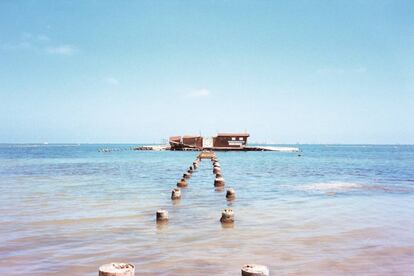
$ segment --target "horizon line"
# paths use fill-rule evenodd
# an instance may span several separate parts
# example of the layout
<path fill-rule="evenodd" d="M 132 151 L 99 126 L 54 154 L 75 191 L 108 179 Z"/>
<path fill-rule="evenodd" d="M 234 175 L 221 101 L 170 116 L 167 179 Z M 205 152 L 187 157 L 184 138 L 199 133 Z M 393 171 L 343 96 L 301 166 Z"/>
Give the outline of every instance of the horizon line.
<path fill-rule="evenodd" d="M 164 145 L 161 143 L 147 142 L 138 142 L 134 143 L 126 142 L 49 142 L 0 142 L 0 145 L 59 145 L 103 145 L 107 144 L 118 145 L 134 145 L 132 144 L 141 145 Z M 369 145 L 378 146 L 414 146 L 414 143 L 410 144 L 411 143 L 296 143 L 260 143 L 254 142 L 256 143 L 249 143 L 249 145 L 339 145 L 354 146 L 352 145 L 361 146 L 371 146 Z"/>

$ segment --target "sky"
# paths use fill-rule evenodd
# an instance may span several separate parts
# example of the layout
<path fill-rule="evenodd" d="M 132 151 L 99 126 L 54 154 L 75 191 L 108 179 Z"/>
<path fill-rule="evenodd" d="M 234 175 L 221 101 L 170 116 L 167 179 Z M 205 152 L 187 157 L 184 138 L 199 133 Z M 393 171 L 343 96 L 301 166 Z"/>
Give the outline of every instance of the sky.
<path fill-rule="evenodd" d="M 251 142 L 270 143 L 414 144 L 414 1 L 383 0 L 339 1 L 118 1 L 60 1 L 2 0 L 0 4 L 0 143 L 158 143 L 172 135 L 195 134 L 210 136 L 218 132 L 249 132 Z"/>

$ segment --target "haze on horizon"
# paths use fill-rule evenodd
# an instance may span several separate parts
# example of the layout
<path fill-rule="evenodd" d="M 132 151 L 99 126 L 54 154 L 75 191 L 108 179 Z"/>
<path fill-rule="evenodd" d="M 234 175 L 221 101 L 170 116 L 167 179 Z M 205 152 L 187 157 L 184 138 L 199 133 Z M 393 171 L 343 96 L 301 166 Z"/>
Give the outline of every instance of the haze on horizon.
<path fill-rule="evenodd" d="M 327 143 L 414 144 L 414 2 L 410 1 L 354 1 L 116 1 L 0 1 L 0 143 L 44 142 L 55 143 L 124 143 L 157 142 L 171 135 L 196 134 L 213 135 L 217 132 L 250 132 L 252 141 L 274 143 Z"/>

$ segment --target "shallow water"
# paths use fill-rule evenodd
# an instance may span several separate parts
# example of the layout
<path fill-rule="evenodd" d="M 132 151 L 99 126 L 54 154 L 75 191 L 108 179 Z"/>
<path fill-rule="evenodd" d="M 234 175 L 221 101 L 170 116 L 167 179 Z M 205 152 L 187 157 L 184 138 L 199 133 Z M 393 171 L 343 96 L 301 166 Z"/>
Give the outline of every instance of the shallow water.
<path fill-rule="evenodd" d="M 388 275 L 413 275 L 414 269 L 414 146 L 343 146 L 303 145 L 300 157 L 292 153 L 256 152 L 217 152 L 227 187 L 235 187 L 237 198 L 229 203 L 222 192 L 214 190 L 211 162 L 204 160 L 191 179 L 181 201 L 173 204 L 170 199 L 170 192 L 185 170 L 195 158 L 196 152 L 165 152 L 119 151 L 107 153 L 98 152 L 99 148 L 109 147 L 126 148 L 130 145 L 2 145 L 0 149 L 0 275 L 96 275 L 98 266 L 113 261 L 125 261 L 135 264 L 138 275 L 239 275 L 240 267 L 246 263 L 259 263 L 269 266 L 272 275 L 330 275 L 353 274 Z M 234 227 L 223 228 L 219 221 L 221 210 L 228 206 L 234 209 L 236 220 Z M 154 220 L 157 208 L 166 208 L 171 215 L 168 225 L 157 226 Z"/>

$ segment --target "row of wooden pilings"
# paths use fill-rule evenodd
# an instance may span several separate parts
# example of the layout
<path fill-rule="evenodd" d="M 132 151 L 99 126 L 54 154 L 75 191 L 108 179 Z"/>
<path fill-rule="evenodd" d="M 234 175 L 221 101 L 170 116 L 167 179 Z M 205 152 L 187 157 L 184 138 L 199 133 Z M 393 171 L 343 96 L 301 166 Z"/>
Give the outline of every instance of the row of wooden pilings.
<path fill-rule="evenodd" d="M 109 263 L 99 267 L 99 276 L 135 276 L 135 266 L 131 264 L 125 263 Z M 269 276 L 269 271 L 267 267 L 262 265 L 248 264 L 241 267 L 241 276 Z M 210 273 L 214 275 L 214 272 Z"/>
<path fill-rule="evenodd" d="M 210 159 L 213 166 L 213 174 L 215 174 L 214 187 L 219 190 L 224 189 L 225 183 L 224 177 L 223 177 L 220 164 L 217 157 L 214 152 L 202 152 L 197 157 L 192 164 L 177 183 L 176 187 L 171 192 L 171 200 L 175 201 L 181 199 L 181 189 L 188 187 L 188 181 L 200 165 L 201 159 Z M 131 276 L 135 275 L 135 265 L 124 263 L 111 263 L 103 265 L 99 269 L 99 276 Z M 246 264 L 241 269 L 241 276 L 269 276 L 269 271 L 266 266 L 254 264 Z M 235 220 L 233 210 L 229 208 L 225 208 L 221 214 L 220 222 L 225 225 L 233 224 Z M 164 209 L 160 209 L 156 211 L 156 220 L 157 224 L 161 224 L 168 223 L 169 218 L 168 211 Z M 226 198 L 230 201 L 235 199 L 236 195 L 234 188 L 228 188 L 226 191 Z"/>
<path fill-rule="evenodd" d="M 197 169 L 200 165 L 201 160 L 206 158 L 205 152 L 199 154 L 192 164 L 177 183 L 177 187 L 174 188 L 171 192 L 171 200 L 181 200 L 181 189 L 188 187 L 188 182 L 192 175 Z M 210 158 L 213 164 L 213 172 L 215 175 L 214 186 L 220 190 L 224 188 L 225 182 L 221 170 L 221 166 L 216 156 L 211 154 L 210 153 Z M 225 208 L 222 213 L 221 220 L 220 218 L 221 223 L 234 223 L 234 214 L 232 210 L 228 208 Z M 165 223 L 169 221 L 168 211 L 164 209 L 161 209 L 156 211 L 156 219 L 157 223 Z M 226 198 L 229 200 L 233 200 L 235 197 L 235 192 L 233 188 L 229 188 L 226 193 Z"/>
<path fill-rule="evenodd" d="M 124 147 L 122 148 L 102 148 L 98 149 L 98 152 L 106 152 L 104 153 L 113 152 L 126 151 L 130 150 L 134 150 L 134 147 Z"/>

